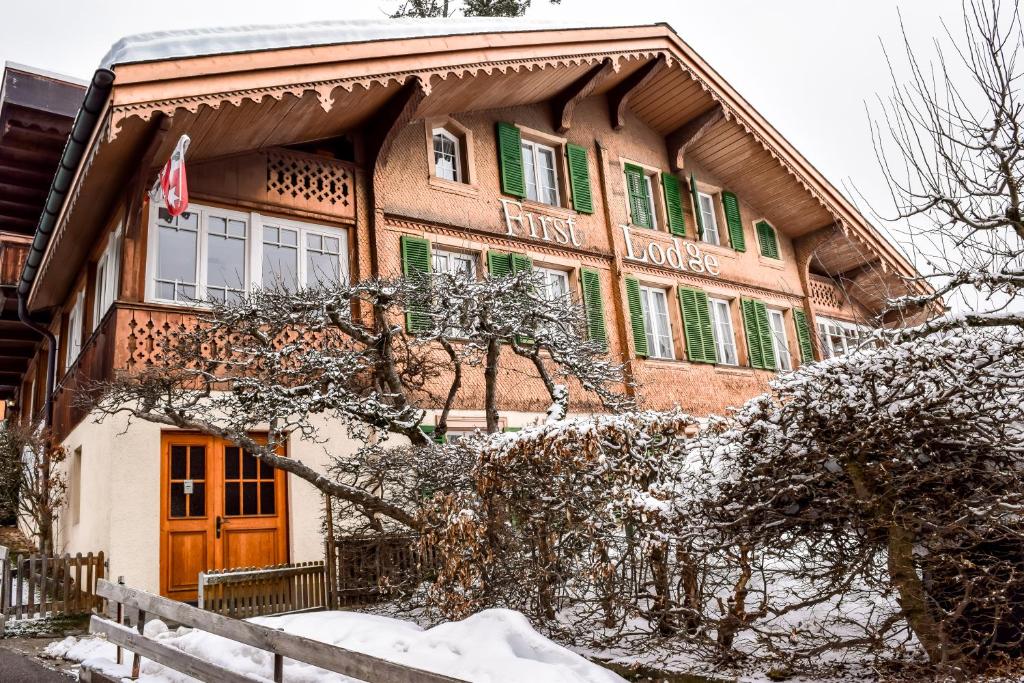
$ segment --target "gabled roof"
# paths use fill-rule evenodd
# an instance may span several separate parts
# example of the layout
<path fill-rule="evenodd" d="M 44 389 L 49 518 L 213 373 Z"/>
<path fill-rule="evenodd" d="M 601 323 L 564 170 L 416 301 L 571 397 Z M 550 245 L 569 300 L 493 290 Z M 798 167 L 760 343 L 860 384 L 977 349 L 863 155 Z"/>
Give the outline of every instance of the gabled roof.
<path fill-rule="evenodd" d="M 784 233 L 795 238 L 835 227 L 854 247 L 842 256 L 845 270 L 875 264 L 870 270 L 894 284 L 916 272 L 832 184 L 667 25 L 565 28 L 564 24 L 486 20 L 390 21 L 340 22 L 278 28 L 257 27 L 149 34 L 123 40 L 107 56 L 116 78 L 91 137 L 39 270 L 48 283 L 32 290 L 31 307 L 49 307 L 62 299 L 70 284 L 81 242 L 89 242 L 106 218 L 112 200 L 136 170 L 147 149 L 164 159 L 180 133 L 191 135 L 190 157 L 196 162 L 279 145 L 325 139 L 373 125 L 381 110 L 409 88 L 418 88 L 422 97 L 412 118 L 554 101 L 600 69 L 603 77 L 588 93 L 613 99 L 629 89 L 628 114 L 669 139 L 702 120 L 708 121 L 685 154 L 759 209 Z"/>

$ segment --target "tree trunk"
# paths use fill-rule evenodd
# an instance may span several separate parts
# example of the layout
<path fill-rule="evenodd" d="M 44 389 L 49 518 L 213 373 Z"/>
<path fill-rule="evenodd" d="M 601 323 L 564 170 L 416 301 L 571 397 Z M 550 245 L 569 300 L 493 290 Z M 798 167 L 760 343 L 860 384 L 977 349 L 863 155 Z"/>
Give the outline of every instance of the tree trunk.
<path fill-rule="evenodd" d="M 488 342 L 484 375 L 485 381 L 485 406 L 486 428 L 488 433 L 495 433 L 499 431 L 499 417 L 496 402 L 496 393 L 497 375 L 500 352 L 500 344 L 496 339 L 492 339 Z"/>
<path fill-rule="evenodd" d="M 649 560 L 652 572 L 655 595 L 655 599 L 652 612 L 656 615 L 659 632 L 667 637 L 676 633 L 677 629 L 671 614 L 670 575 L 668 564 L 668 542 L 655 543 L 650 551 Z"/>

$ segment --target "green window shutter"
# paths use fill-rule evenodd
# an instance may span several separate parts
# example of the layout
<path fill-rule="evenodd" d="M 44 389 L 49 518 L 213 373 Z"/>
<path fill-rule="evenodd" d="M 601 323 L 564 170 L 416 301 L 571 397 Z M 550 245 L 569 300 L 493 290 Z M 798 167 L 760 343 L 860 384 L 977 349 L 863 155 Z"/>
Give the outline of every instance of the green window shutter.
<path fill-rule="evenodd" d="M 513 271 L 512 254 L 490 251 L 488 253 L 488 270 L 490 275 L 494 277 L 504 277 L 510 275 Z"/>
<path fill-rule="evenodd" d="M 638 281 L 632 278 L 626 277 L 625 283 L 630 312 L 630 321 L 632 329 L 635 349 L 637 356 L 645 357 L 649 355 L 645 329 Z"/>
<path fill-rule="evenodd" d="M 607 350 L 607 338 L 599 273 L 594 270 L 583 268 L 580 273 L 584 308 L 587 320 L 588 335 L 589 339 L 600 343 Z"/>
<path fill-rule="evenodd" d="M 509 255 L 509 259 L 512 273 L 527 272 L 532 271 L 532 264 L 530 259 L 525 254 L 513 253 Z"/>
<path fill-rule="evenodd" d="M 776 365 L 774 345 L 774 340 L 767 312 L 766 305 L 761 301 L 754 301 L 754 309 L 756 316 L 758 331 L 760 338 L 761 349 L 764 356 L 764 365 L 765 369 L 773 370 L 776 369 Z"/>
<path fill-rule="evenodd" d="M 702 239 L 703 233 L 703 222 L 700 207 L 697 184 L 694 174 L 691 173 L 689 182 L 695 218 L 695 222 L 697 231 L 697 237 Z"/>
<path fill-rule="evenodd" d="M 426 434 L 431 439 L 437 443 L 442 444 L 446 442 L 446 438 L 445 435 L 440 435 L 436 434 L 436 426 L 432 425 L 420 425 L 420 430 Z"/>
<path fill-rule="evenodd" d="M 762 369 L 775 369 L 774 345 L 766 308 L 764 302 L 746 299 L 742 299 L 741 303 L 750 359 L 751 367 Z"/>
<path fill-rule="evenodd" d="M 760 252 L 762 256 L 769 258 L 778 259 L 780 258 L 778 241 L 776 233 L 773 227 L 765 221 L 760 221 L 755 225 L 760 246 Z"/>
<path fill-rule="evenodd" d="M 507 433 L 510 432 L 517 432 L 522 430 L 522 428 L 520 427 L 504 427 L 502 431 Z"/>
<path fill-rule="evenodd" d="M 736 195 L 731 192 L 723 191 L 721 197 L 724 212 L 728 228 L 730 243 L 733 249 L 740 252 L 745 252 L 745 239 L 739 205 Z"/>
<path fill-rule="evenodd" d="M 526 196 L 522 152 L 522 144 L 520 131 L 514 124 L 500 121 L 497 126 L 498 150 L 502 193 L 522 198 Z"/>
<path fill-rule="evenodd" d="M 650 213 L 650 204 L 648 199 L 645 178 L 645 173 L 643 169 L 632 164 L 625 164 L 625 170 L 626 188 L 629 199 L 630 213 L 630 220 L 632 224 L 641 227 L 654 228 L 653 218 Z"/>
<path fill-rule="evenodd" d="M 814 358 L 813 350 L 813 346 L 810 335 L 810 330 L 806 313 L 803 309 L 793 309 L 793 316 L 799 344 L 801 359 L 801 364 L 813 362 Z"/>
<path fill-rule="evenodd" d="M 684 325 L 684 334 L 688 357 L 691 361 L 713 363 L 717 362 L 713 328 L 710 317 L 708 297 L 704 291 L 682 287 L 678 287 L 677 292 Z"/>
<path fill-rule="evenodd" d="M 430 245 L 428 240 L 403 234 L 400 241 L 403 274 L 408 277 L 418 274 L 424 274 L 431 272 Z M 406 313 L 406 329 L 410 332 L 422 331 L 430 327 L 430 322 L 425 312 L 411 308 Z"/>
<path fill-rule="evenodd" d="M 590 179 L 587 150 L 580 146 L 572 144 L 566 144 L 566 150 L 570 180 L 573 207 L 578 213 L 592 214 L 594 210 Z"/>
<path fill-rule="evenodd" d="M 685 222 L 679 180 L 674 174 L 662 172 L 661 178 L 669 229 L 672 234 L 681 237 L 685 236 Z"/>

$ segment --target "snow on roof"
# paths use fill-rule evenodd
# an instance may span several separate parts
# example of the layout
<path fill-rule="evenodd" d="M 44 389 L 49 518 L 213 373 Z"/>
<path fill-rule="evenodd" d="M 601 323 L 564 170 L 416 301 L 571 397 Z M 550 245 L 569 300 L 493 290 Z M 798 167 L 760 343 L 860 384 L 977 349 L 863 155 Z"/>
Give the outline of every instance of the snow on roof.
<path fill-rule="evenodd" d="M 110 68 L 117 64 L 264 50 L 437 36 L 590 28 L 609 28 L 618 24 L 584 23 L 577 21 L 546 21 L 500 18 L 459 18 L 421 19 L 416 18 L 324 21 L 298 24 L 237 26 L 154 32 L 127 36 L 116 42 L 102 60 L 101 68 Z"/>

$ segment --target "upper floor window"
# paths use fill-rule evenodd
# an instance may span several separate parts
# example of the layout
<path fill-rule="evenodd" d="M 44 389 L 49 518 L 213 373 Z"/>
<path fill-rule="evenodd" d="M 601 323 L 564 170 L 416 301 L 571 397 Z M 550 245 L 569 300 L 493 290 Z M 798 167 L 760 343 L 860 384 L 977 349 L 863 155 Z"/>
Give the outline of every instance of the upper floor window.
<path fill-rule="evenodd" d="M 666 290 L 662 289 L 640 286 L 639 293 L 649 356 L 652 358 L 673 359 L 674 355 L 671 328 L 669 321 Z"/>
<path fill-rule="evenodd" d="M 711 320 L 713 327 L 717 362 L 726 365 L 738 365 L 738 360 L 731 314 L 730 304 L 727 300 L 709 298 Z"/>
<path fill-rule="evenodd" d="M 833 358 L 856 350 L 860 344 L 865 333 L 863 329 L 852 323 L 843 322 L 818 316 L 817 323 L 820 344 L 824 358 Z"/>
<path fill-rule="evenodd" d="M 792 369 L 792 360 L 789 348 L 785 325 L 783 312 L 776 309 L 768 309 L 768 317 L 772 333 L 775 358 L 776 364 L 776 368 L 783 371 L 787 371 Z"/>
<path fill-rule="evenodd" d="M 154 300 L 174 302 L 193 302 L 200 300 L 223 302 L 236 302 L 252 287 L 280 287 L 291 290 L 301 287 L 338 284 L 347 278 L 347 236 L 343 229 L 263 216 L 259 214 L 193 205 L 192 210 L 173 218 L 162 207 L 156 210 L 151 233 L 149 263 L 149 297 Z"/>
<path fill-rule="evenodd" d="M 757 235 L 760 248 L 760 252 L 761 256 L 774 259 L 781 259 L 778 239 L 775 229 L 766 221 L 760 220 L 755 225 Z"/>
<path fill-rule="evenodd" d="M 432 252 L 432 269 L 434 273 L 445 273 L 471 280 L 477 279 L 477 255 L 435 248 Z"/>
<path fill-rule="evenodd" d="M 627 163 L 624 167 L 626 186 L 629 203 L 630 221 L 635 226 L 652 229 L 656 228 L 656 213 L 653 174 L 639 166 Z"/>
<path fill-rule="evenodd" d="M 538 274 L 543 283 L 542 295 L 547 299 L 553 301 L 569 295 L 569 280 L 568 273 L 564 271 L 539 266 L 534 268 L 534 272 Z"/>
<path fill-rule="evenodd" d="M 560 206 L 558 167 L 556 150 L 552 147 L 538 142 L 523 139 L 521 145 L 526 198 L 530 200 L 555 206 Z"/>
<path fill-rule="evenodd" d="M 97 263 L 93 304 L 93 330 L 97 327 L 105 314 L 117 297 L 120 276 L 120 261 L 121 229 L 120 225 L 111 235 L 107 247 Z"/>
<path fill-rule="evenodd" d="M 700 220 L 699 224 L 702 228 L 702 233 L 701 237 L 704 242 L 714 245 L 721 245 L 721 240 L 715 207 L 715 200 L 713 195 L 702 192 L 698 192 L 698 209 L 700 213 Z"/>
<path fill-rule="evenodd" d="M 84 291 L 80 290 L 76 295 L 74 304 L 69 314 L 68 323 L 67 345 L 65 359 L 65 372 L 75 362 L 80 354 L 82 347 L 83 327 L 84 305 Z"/>
<path fill-rule="evenodd" d="M 463 175 L 461 159 L 462 155 L 460 139 L 448 130 L 444 128 L 434 128 L 433 133 L 434 171 L 436 177 L 455 182 L 465 182 Z"/>

